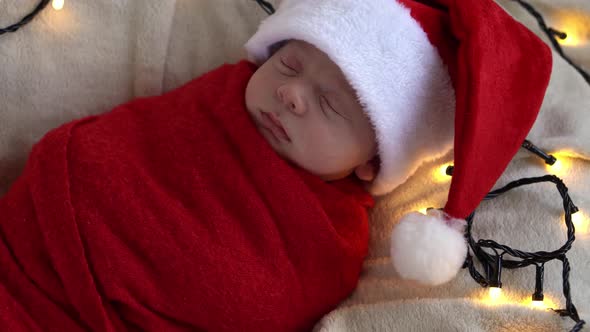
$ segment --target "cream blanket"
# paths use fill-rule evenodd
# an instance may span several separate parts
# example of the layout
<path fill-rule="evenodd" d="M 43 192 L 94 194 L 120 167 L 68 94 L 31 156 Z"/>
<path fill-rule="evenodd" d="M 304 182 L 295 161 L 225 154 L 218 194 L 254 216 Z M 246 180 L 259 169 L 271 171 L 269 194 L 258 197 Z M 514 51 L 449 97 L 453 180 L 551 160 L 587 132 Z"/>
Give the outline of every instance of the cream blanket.
<path fill-rule="evenodd" d="M 168 0 L 66 1 L 64 9 L 58 12 L 49 7 L 30 24 L 16 33 L 0 36 L 0 101 L 0 194 L 4 191 L 20 172 L 30 148 L 45 132 L 61 123 L 84 115 L 100 113 L 134 97 L 157 94 L 174 88 L 194 77 L 225 62 L 233 62 L 244 57 L 241 46 L 255 30 L 258 23 L 266 14 L 251 0 L 208 0 L 180 1 Z M 504 293 L 508 298 L 499 305 L 485 305 L 486 294 L 464 270 L 449 284 L 433 288 L 424 288 L 399 279 L 390 265 L 388 258 L 389 233 L 394 223 L 405 211 L 428 206 L 439 207 L 444 205 L 449 182 L 433 177 L 433 171 L 453 157 L 451 153 L 445 158 L 426 163 L 405 183 L 389 195 L 380 199 L 372 214 L 370 252 L 358 288 L 348 300 L 318 323 L 316 329 L 323 332 L 342 331 L 564 331 L 573 326 L 572 321 L 523 304 L 534 289 L 534 268 L 503 272 Z M 577 239 L 568 256 L 572 265 L 571 282 L 573 299 L 582 318 L 590 321 L 590 189 L 590 89 L 577 73 L 555 54 L 553 75 L 542 112 L 529 137 L 536 144 L 551 151 L 569 151 L 569 156 L 560 158 L 567 167 L 559 174 L 569 187 L 572 198 L 587 219 L 579 226 Z M 525 187 L 483 204 L 478 213 L 473 235 L 482 238 L 490 238 L 527 251 L 557 249 L 565 240 L 561 203 L 554 186 L 544 184 Z M 577 62 L 590 68 L 590 35 L 590 4 L 585 0 L 531 0 L 555 27 L 560 28 L 572 17 L 579 22 L 587 18 L 586 26 L 576 27 L 578 35 L 586 39 L 586 46 L 570 47 L 565 49 Z M 539 159 L 523 151 L 517 155 L 498 185 L 518 178 L 546 174 L 548 170 Z M 553 261 L 545 266 L 545 296 L 559 308 L 564 307 L 561 291 L 561 265 Z M 0 25 L 5 26 L 17 20 L 37 4 L 38 0 L 0 0 Z M 515 4 L 507 0 L 499 3 L 518 19 L 541 36 L 535 20 Z"/>

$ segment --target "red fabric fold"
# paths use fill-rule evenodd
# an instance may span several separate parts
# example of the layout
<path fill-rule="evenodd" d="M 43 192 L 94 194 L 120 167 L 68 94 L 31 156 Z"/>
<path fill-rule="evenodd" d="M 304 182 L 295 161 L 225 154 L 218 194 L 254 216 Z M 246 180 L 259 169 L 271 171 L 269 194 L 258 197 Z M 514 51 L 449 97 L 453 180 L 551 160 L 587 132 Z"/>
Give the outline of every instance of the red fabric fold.
<path fill-rule="evenodd" d="M 354 289 L 366 254 L 368 237 L 367 212 L 374 202 L 356 180 L 349 179 L 328 183 L 293 166 L 279 157 L 257 131 L 244 106 L 245 87 L 255 68 L 248 62 L 226 65 L 162 96 L 135 100 L 105 114 L 69 123 L 49 133 L 34 147 L 24 172 L 0 203 L 0 325 L 11 331 L 196 331 L 308 331 L 318 319 L 332 309 Z"/>

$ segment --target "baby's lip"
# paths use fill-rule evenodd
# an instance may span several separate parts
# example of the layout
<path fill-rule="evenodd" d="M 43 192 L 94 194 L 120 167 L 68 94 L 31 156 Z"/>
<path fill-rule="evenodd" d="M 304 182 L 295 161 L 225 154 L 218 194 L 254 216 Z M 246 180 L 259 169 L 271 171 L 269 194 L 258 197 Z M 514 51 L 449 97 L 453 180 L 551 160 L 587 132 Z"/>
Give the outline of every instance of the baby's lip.
<path fill-rule="evenodd" d="M 270 130 L 278 137 L 290 142 L 292 142 L 290 138 L 280 121 L 273 113 L 269 112 L 265 112 L 261 111 L 261 116 L 263 120 L 265 126 Z"/>

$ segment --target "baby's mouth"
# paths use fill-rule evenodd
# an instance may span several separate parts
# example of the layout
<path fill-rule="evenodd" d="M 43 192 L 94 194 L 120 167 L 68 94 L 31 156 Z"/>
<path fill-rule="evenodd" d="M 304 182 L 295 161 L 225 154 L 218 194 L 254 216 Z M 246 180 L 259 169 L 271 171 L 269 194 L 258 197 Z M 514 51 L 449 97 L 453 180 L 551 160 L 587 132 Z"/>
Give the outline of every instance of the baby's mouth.
<path fill-rule="evenodd" d="M 291 142 L 291 140 L 289 136 L 279 120 L 272 113 L 260 111 L 262 120 L 263 120 L 263 125 L 269 130 L 278 138 L 286 141 Z"/>

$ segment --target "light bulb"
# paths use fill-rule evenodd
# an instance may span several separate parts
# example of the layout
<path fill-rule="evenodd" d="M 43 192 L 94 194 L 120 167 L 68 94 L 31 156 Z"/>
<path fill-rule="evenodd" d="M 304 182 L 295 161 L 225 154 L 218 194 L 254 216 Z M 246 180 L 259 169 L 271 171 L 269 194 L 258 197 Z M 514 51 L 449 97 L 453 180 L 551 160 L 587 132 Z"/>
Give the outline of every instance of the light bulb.
<path fill-rule="evenodd" d="M 553 11 L 551 15 L 551 25 L 555 27 L 560 31 L 565 32 L 567 36 L 565 39 L 557 38 L 557 41 L 562 45 L 571 47 L 582 46 L 586 44 L 590 41 L 590 27 L 587 22 L 590 20 L 590 16 L 586 13 L 576 10 L 561 9 Z"/>
<path fill-rule="evenodd" d="M 571 160 L 566 153 L 559 152 L 554 154 L 553 154 L 556 159 L 555 163 L 552 165 L 545 164 L 547 170 L 550 174 L 554 174 L 562 178 L 567 177 L 570 170 L 572 161 Z"/>
<path fill-rule="evenodd" d="M 499 300 L 502 294 L 502 289 L 499 287 L 489 287 L 489 294 L 490 298 L 492 301 L 496 301 Z"/>
<path fill-rule="evenodd" d="M 452 163 L 448 163 L 442 165 L 435 170 L 433 175 L 434 175 L 435 180 L 438 182 L 444 182 L 449 181 L 451 180 L 451 176 L 447 173 L 447 168 L 452 165 Z"/>
<path fill-rule="evenodd" d="M 582 42 L 577 34 L 572 33 L 574 32 L 569 32 L 568 34 L 567 32 L 567 37 L 564 39 L 558 39 L 558 42 L 563 45 L 568 46 L 577 46 L 581 44 L 582 44 Z"/>
<path fill-rule="evenodd" d="M 587 217 L 585 215 L 582 211 L 579 211 L 571 215 L 573 225 L 574 225 L 577 234 L 586 234 L 590 233 L 590 219 Z"/>
<path fill-rule="evenodd" d="M 547 165 L 547 168 L 554 172 L 558 173 L 562 171 L 564 167 L 564 165 L 561 159 L 557 159 L 553 165 Z"/>
<path fill-rule="evenodd" d="M 523 298 L 523 300 L 515 303 L 515 304 L 519 304 L 528 308 L 536 310 L 545 310 L 558 307 L 558 304 L 551 298 L 545 295 L 543 300 L 538 299 L 536 300 L 530 298 L 532 297 Z"/>
<path fill-rule="evenodd" d="M 533 300 L 531 303 L 532 307 L 538 309 L 544 309 L 546 308 L 545 304 L 543 300 Z"/>
<path fill-rule="evenodd" d="M 52 7 L 56 10 L 61 10 L 63 8 L 64 4 L 64 0 L 53 0 L 52 3 Z"/>

